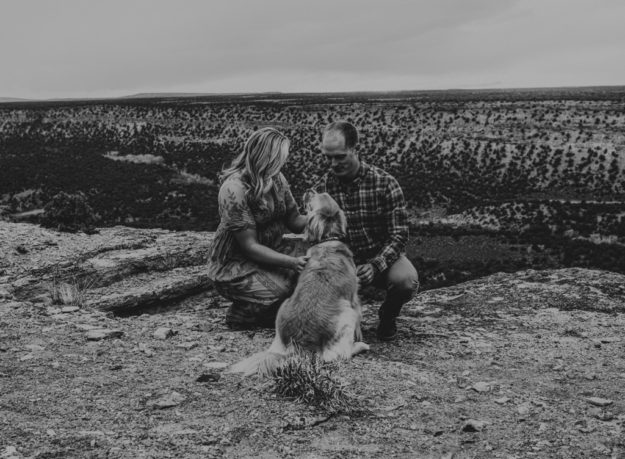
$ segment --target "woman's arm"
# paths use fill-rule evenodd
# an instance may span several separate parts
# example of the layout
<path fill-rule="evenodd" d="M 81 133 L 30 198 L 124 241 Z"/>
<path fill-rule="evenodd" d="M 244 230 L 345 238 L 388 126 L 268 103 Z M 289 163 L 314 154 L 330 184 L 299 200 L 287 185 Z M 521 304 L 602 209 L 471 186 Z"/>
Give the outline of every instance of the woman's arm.
<path fill-rule="evenodd" d="M 306 264 L 308 257 L 293 257 L 276 251 L 266 246 L 259 243 L 257 239 L 257 234 L 255 229 L 249 228 L 234 232 L 234 237 L 245 255 L 255 262 L 269 265 L 282 267 L 294 270 L 300 272 Z"/>
<path fill-rule="evenodd" d="M 282 174 L 280 174 L 279 179 L 281 181 L 285 194 L 284 196 L 287 214 L 286 215 L 285 224 L 290 231 L 294 233 L 303 233 L 307 220 L 306 215 L 301 215 L 296 202 L 293 196 L 288 183 Z"/>

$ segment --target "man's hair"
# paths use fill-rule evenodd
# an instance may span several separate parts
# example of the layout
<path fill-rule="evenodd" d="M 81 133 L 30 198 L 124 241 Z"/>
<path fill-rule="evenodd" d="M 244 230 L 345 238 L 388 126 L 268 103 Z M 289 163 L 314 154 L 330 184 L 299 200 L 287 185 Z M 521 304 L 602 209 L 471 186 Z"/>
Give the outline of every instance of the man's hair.
<path fill-rule="evenodd" d="M 356 127 L 352 124 L 346 121 L 339 121 L 333 122 L 326 126 L 324 130 L 324 135 L 329 132 L 335 131 L 336 132 L 340 132 L 343 136 L 345 140 L 345 147 L 351 149 L 355 147 L 358 141 L 358 133 Z"/>

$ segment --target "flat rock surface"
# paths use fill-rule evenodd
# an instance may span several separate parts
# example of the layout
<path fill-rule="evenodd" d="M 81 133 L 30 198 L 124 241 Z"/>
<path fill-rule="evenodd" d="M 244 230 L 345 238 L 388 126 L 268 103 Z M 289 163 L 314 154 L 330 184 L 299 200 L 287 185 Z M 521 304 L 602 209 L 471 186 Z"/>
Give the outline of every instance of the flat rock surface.
<path fill-rule="evenodd" d="M 364 299 L 364 338 L 372 350 L 338 366 L 335 374 L 362 413 L 331 415 L 273 394 L 267 382 L 226 373 L 227 366 L 271 345 L 272 330 L 232 331 L 224 326 L 225 303 L 208 291 L 139 314 L 122 317 L 86 305 L 70 313 L 61 313 L 61 306 L 9 299 L 0 300 L 0 451 L 16 457 L 113 458 L 224 457 L 387 458 L 391 457 L 476 458 L 540 458 L 625 457 L 625 291 L 625 275 L 573 268 L 569 269 L 498 274 L 451 287 L 419 293 L 404 309 L 398 321 L 398 340 L 386 344 L 375 339 L 379 303 Z M 92 341 L 86 336 L 91 330 L 122 331 L 106 339 Z M 161 327 L 178 332 L 164 340 L 153 335 Z"/>

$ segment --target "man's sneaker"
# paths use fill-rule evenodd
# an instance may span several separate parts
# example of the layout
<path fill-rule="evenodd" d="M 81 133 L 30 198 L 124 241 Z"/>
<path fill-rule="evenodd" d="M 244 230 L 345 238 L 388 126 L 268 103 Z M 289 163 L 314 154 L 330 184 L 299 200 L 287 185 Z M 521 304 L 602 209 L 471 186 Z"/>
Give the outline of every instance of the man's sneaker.
<path fill-rule="evenodd" d="M 377 330 L 377 336 L 379 340 L 384 341 L 391 341 L 395 339 L 397 335 L 396 318 L 381 318 Z"/>

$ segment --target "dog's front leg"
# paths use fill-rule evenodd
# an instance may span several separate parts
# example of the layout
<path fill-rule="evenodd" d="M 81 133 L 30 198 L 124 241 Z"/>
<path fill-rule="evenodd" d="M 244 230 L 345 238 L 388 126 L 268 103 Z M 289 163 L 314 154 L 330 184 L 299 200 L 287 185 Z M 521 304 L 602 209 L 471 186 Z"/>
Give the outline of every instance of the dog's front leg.
<path fill-rule="evenodd" d="M 357 342 L 363 341 L 363 337 L 362 330 L 360 324 L 360 322 L 358 322 L 356 327 L 354 331 L 354 341 Z"/>

